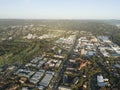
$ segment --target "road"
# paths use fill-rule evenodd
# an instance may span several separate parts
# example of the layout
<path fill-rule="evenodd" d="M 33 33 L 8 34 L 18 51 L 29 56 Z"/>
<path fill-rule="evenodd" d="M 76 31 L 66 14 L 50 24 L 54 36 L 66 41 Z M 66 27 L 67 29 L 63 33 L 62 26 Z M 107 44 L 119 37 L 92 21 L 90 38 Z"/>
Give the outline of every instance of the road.
<path fill-rule="evenodd" d="M 76 36 L 76 38 L 72 46 L 71 47 L 68 51 L 66 59 L 63 61 L 63 64 L 58 72 L 57 77 L 56 75 L 56 80 L 54 82 L 52 90 L 58 90 L 58 86 L 62 76 L 63 76 L 63 72 L 64 73 L 67 66 L 67 64 L 71 55 L 73 54 L 73 51 L 77 43 L 79 32 Z"/>

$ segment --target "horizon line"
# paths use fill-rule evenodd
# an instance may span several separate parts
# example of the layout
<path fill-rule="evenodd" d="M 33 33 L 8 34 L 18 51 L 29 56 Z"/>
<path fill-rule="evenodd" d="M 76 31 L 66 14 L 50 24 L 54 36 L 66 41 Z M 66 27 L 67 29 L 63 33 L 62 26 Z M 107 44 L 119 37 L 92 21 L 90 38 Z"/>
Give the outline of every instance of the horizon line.
<path fill-rule="evenodd" d="M 62 18 L 64 19 L 60 18 L 59 19 L 55 18 L 42 18 L 44 19 L 40 18 L 0 18 L 0 20 L 120 20 L 120 19 L 88 19 L 90 18 L 86 19 L 72 19 Z"/>

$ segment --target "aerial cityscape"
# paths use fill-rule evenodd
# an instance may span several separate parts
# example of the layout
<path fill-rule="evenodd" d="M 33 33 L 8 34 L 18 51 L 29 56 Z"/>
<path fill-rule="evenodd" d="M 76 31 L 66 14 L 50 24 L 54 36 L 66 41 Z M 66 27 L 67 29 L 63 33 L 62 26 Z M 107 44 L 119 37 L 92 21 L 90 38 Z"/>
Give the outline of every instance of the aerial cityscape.
<path fill-rule="evenodd" d="M 95 0 L 70 0 L 62 1 L 52 0 L 41 1 L 37 0 L 12 0 L 14 1 L 6 0 L 1 0 L 0 7 L 0 90 L 120 90 L 120 12 L 119 14 L 120 7 L 119 5 L 120 1 L 114 0 L 114 2 L 111 0 L 103 0 L 99 1 Z"/>
<path fill-rule="evenodd" d="M 0 86 L 1 90 L 119 90 L 120 88 L 120 60 L 119 62 L 120 56 L 120 29 L 118 25 L 119 24 L 115 25 L 104 23 L 97 21 L 96 22 L 88 21 L 54 20 L 40 20 L 38 21 L 34 20 L 30 21 L 22 20 L 1 20 L 0 49 L 0 67 L 1 65 L 0 72 Z M 9 25 L 6 24 L 9 23 Z"/>

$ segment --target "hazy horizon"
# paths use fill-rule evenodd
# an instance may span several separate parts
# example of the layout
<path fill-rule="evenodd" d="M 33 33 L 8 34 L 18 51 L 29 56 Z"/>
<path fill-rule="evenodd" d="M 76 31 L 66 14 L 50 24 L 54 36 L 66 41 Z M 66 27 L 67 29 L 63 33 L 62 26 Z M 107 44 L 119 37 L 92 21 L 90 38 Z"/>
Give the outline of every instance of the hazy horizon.
<path fill-rule="evenodd" d="M 120 1 L 118 0 L 99 0 L 101 1 L 95 0 L 43 0 L 45 1 L 39 0 L 1 0 L 0 7 L 0 19 L 75 19 L 79 20 L 78 19 L 82 20 L 87 19 L 93 20 L 100 19 L 98 20 L 109 19 L 120 19 L 120 11 L 119 13 L 120 7 Z"/>

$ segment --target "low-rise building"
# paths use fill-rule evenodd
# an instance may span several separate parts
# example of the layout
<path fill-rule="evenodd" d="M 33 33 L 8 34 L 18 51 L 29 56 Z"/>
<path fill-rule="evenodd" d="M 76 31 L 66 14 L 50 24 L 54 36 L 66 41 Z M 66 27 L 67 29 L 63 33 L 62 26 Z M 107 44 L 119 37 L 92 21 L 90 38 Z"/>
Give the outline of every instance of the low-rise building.
<path fill-rule="evenodd" d="M 17 69 L 19 70 L 15 72 L 15 75 L 17 75 L 21 77 L 23 77 L 30 78 L 35 72 L 30 70 L 24 69 Z"/>
<path fill-rule="evenodd" d="M 50 71 L 47 71 L 45 74 L 44 78 L 42 80 L 39 84 L 39 86 L 42 86 L 47 87 L 49 84 L 54 75 L 54 72 Z"/>
<path fill-rule="evenodd" d="M 59 85 L 58 90 L 73 90 L 69 87 L 63 86 L 60 86 Z"/>
<path fill-rule="evenodd" d="M 99 87 L 103 87 L 108 86 L 108 79 L 106 78 L 105 80 L 102 75 L 98 75 L 97 78 L 97 84 Z"/>
<path fill-rule="evenodd" d="M 40 70 L 34 74 L 30 80 L 30 83 L 37 84 L 43 75 L 45 71 L 44 70 Z"/>

